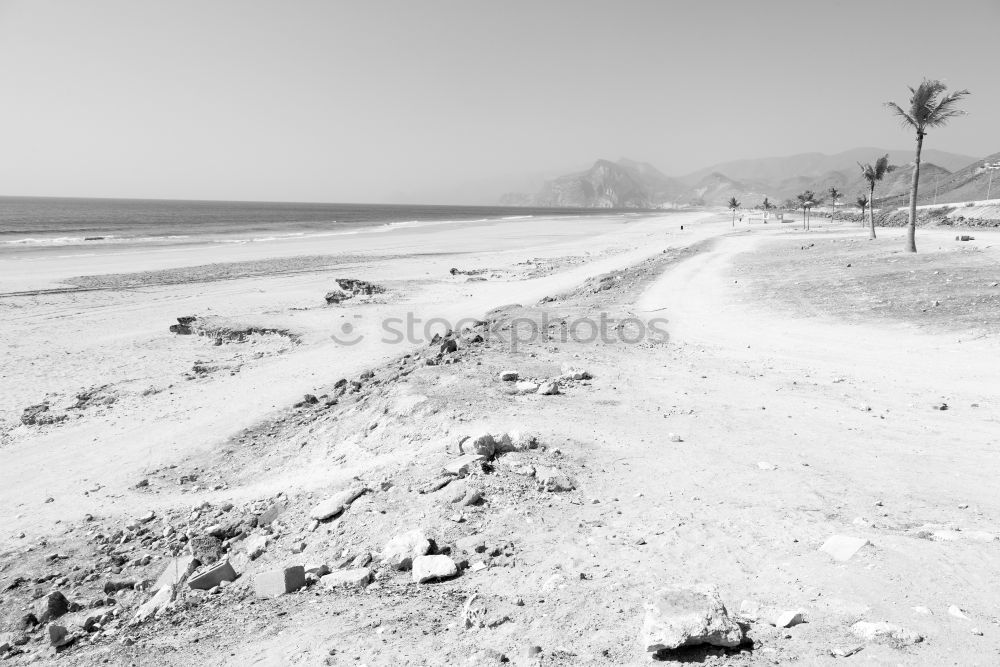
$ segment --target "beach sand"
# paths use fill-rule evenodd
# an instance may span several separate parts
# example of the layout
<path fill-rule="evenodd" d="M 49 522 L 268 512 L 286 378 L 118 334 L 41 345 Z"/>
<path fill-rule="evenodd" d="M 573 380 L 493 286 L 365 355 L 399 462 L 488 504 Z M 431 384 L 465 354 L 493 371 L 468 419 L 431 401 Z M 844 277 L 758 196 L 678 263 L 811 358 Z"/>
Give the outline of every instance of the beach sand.
<path fill-rule="evenodd" d="M 207 595 L 181 587 L 157 619 L 129 627 L 125 622 L 153 593 L 140 585 L 114 593 L 124 621 L 108 620 L 106 633 L 85 633 L 58 659 L 84 665 L 105 659 L 170 664 L 497 664 L 640 664 L 649 660 L 640 638 L 645 603 L 658 587 L 713 585 L 749 634 L 742 648 L 687 648 L 673 658 L 736 665 L 839 662 L 838 653 L 878 664 L 970 664 L 1000 649 L 993 582 L 1000 571 L 996 478 L 1000 363 L 995 352 L 998 234 L 977 231 L 975 243 L 956 244 L 953 230 L 921 229 L 921 255 L 901 254 L 903 230 L 885 230 L 874 244 L 858 226 L 820 222 L 808 234 L 783 224 L 731 230 L 728 216 L 693 212 L 622 220 L 522 221 L 401 231 L 329 246 L 297 241 L 171 256 L 115 256 L 97 268 L 78 258 L 9 271 L 24 289 L 54 288 L 79 275 L 157 272 L 139 287 L 134 276 L 93 279 L 107 289 L 3 298 L 5 345 L 13 362 L 4 365 L 0 494 L 3 581 L 26 580 L 4 595 L 11 616 L 39 589 L 57 587 L 73 599 L 91 599 L 107 581 L 154 579 L 191 536 L 220 533 L 240 579 Z M 372 585 L 355 591 L 317 585 L 274 599 L 255 598 L 253 581 L 263 571 L 296 563 L 358 569 L 371 558 Z M 419 528 L 461 569 L 452 580 L 423 585 L 379 562 L 389 538 Z M 463 436 L 484 432 L 533 433 L 536 445 L 498 454 L 490 463 L 435 490 L 443 466 L 459 455 Z M 466 323 L 449 354 L 421 333 L 405 344 L 383 341 L 383 322 L 407 315 Z M 184 314 L 234 326 L 280 330 L 238 342 L 167 331 Z M 341 276 L 369 280 L 387 288 L 384 293 L 327 306 L 322 297 Z M 335 519 L 313 522 L 308 513 L 319 501 L 354 484 L 368 490 Z M 916 643 L 866 640 L 854 630 L 858 622 L 889 622 L 923 639 Z M 22 409 L 47 397 L 68 420 L 44 427 L 18 424 Z M 843 562 L 819 549 L 833 535 L 857 536 L 869 544 Z M 511 369 L 531 383 L 561 378 L 559 394 L 520 393 L 500 376 Z M 611 338 L 589 341 L 576 324 L 607 320 Z M 37 630 L 16 660 L 49 655 Z M 767 619 L 792 609 L 807 621 L 787 629 Z M 250 535 L 269 539 L 263 554 L 251 560 L 245 546 Z M 913 276 L 912 291 L 883 284 L 898 275 Z M 662 325 L 669 339 L 632 334 Z M 189 268 L 246 261 L 230 271 Z M 472 490 L 483 498 L 466 506 L 458 501 Z M 87 387 L 104 387 L 81 400 L 75 395 Z"/>

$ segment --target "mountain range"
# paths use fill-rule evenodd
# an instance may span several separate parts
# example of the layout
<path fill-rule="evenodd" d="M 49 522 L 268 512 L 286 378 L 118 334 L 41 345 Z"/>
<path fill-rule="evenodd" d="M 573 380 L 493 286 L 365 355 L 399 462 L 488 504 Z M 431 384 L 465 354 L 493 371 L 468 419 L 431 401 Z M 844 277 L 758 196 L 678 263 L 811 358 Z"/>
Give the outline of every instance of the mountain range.
<path fill-rule="evenodd" d="M 858 148 L 831 155 L 813 153 L 726 162 L 679 177 L 668 176 L 650 164 L 623 158 L 617 161 L 599 159 L 588 169 L 549 180 L 535 193 L 510 193 L 501 197 L 501 203 L 510 205 L 599 208 L 653 208 L 692 205 L 724 206 L 732 196 L 747 206 L 758 205 L 766 196 L 773 203 L 779 204 L 805 190 L 811 190 L 822 196 L 831 187 L 836 187 L 848 203 L 868 191 L 857 163 L 872 162 L 887 153 L 894 168 L 878 186 L 875 199 L 886 204 L 900 205 L 897 200 L 907 198 L 912 177 L 912 151 L 871 148 Z M 1000 153 L 982 159 L 931 149 L 922 153 L 920 184 L 920 203 L 944 203 L 986 198 L 989 173 L 983 169 L 984 162 L 1000 162 Z M 997 189 L 1000 194 L 1000 177 L 995 173 Z"/>

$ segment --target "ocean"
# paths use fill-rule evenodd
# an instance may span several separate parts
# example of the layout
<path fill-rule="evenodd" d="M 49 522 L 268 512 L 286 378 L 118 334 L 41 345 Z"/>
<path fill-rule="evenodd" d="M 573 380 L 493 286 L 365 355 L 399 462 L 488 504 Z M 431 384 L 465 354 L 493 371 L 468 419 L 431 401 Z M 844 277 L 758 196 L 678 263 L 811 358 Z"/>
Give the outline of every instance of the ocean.
<path fill-rule="evenodd" d="M 606 215 L 611 211 L 604 209 L 568 209 L 468 206 L 292 203 L 117 199 L 0 197 L 0 252 L 49 247 L 95 246 L 119 244 L 247 243 L 299 236 L 350 234 L 381 228 L 386 231 L 397 227 L 535 217 Z"/>

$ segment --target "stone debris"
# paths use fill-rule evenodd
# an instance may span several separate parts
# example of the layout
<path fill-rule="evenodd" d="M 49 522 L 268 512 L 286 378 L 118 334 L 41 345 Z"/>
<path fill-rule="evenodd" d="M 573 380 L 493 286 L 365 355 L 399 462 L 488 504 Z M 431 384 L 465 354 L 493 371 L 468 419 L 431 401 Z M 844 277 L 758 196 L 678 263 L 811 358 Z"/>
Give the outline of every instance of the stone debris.
<path fill-rule="evenodd" d="M 851 626 L 851 632 L 857 637 L 867 642 L 889 645 L 895 648 L 900 648 L 921 642 L 924 638 L 916 633 L 905 629 L 897 625 L 886 622 L 872 622 L 860 621 Z"/>
<path fill-rule="evenodd" d="M 48 636 L 50 645 L 54 647 L 62 647 L 72 642 L 74 637 L 68 633 L 68 629 L 63 624 L 50 623 L 47 627 Z"/>
<path fill-rule="evenodd" d="M 956 618 L 968 620 L 969 618 L 963 611 L 962 609 L 955 605 L 951 605 L 948 609 L 948 614 Z"/>
<path fill-rule="evenodd" d="M 253 581 L 254 591 L 257 596 L 265 598 L 274 597 L 293 592 L 305 586 L 305 568 L 300 565 L 287 567 L 263 572 L 254 576 Z"/>
<path fill-rule="evenodd" d="M 423 583 L 436 580 L 445 579 L 455 576 L 458 572 L 457 564 L 449 557 L 444 555 L 422 555 L 413 559 L 412 564 L 412 578 L 415 583 Z"/>
<path fill-rule="evenodd" d="M 785 610 L 777 613 L 772 620 L 772 625 L 773 625 L 779 628 L 788 628 L 805 622 L 805 615 L 800 611 L 795 611 Z"/>
<path fill-rule="evenodd" d="M 422 494 L 426 494 L 435 492 L 447 486 L 454 478 L 453 476 L 442 476 L 428 483 L 421 488 L 419 492 Z"/>
<path fill-rule="evenodd" d="M 158 590 L 166 586 L 172 587 L 178 585 L 183 582 L 194 568 L 194 557 L 190 555 L 182 555 L 169 561 L 153 586 L 154 589 Z"/>
<path fill-rule="evenodd" d="M 515 393 L 521 395 L 535 393 L 539 388 L 539 384 L 529 381 L 517 381 L 514 387 Z"/>
<path fill-rule="evenodd" d="M 575 484 L 572 479 L 565 475 L 555 468 L 537 468 L 535 472 L 535 476 L 538 481 L 538 486 L 540 490 L 551 492 L 563 492 L 575 490 Z"/>
<path fill-rule="evenodd" d="M 775 470 L 779 467 L 772 463 L 761 461 L 763 462 L 758 462 L 757 467 L 761 470 L 767 471 L 771 471 Z"/>
<path fill-rule="evenodd" d="M 269 542 L 269 536 L 262 534 L 253 534 L 246 539 L 244 545 L 244 549 L 250 560 L 255 560 L 265 553 Z"/>
<path fill-rule="evenodd" d="M 332 589 L 363 589 L 371 582 L 372 576 L 371 571 L 366 567 L 357 568 L 342 570 L 337 570 L 325 575 L 320 578 L 320 582 L 324 587 Z"/>
<path fill-rule="evenodd" d="M 344 511 L 359 497 L 367 491 L 365 487 L 357 485 L 340 492 L 318 504 L 310 513 L 310 517 L 317 521 L 325 521 L 338 515 Z"/>
<path fill-rule="evenodd" d="M 140 606 L 133 618 L 133 623 L 140 623 L 154 616 L 162 609 L 172 601 L 174 592 L 173 586 L 166 585 L 158 589 L 155 595 Z"/>
<path fill-rule="evenodd" d="M 671 432 L 668 436 L 670 442 L 683 442 L 683 438 L 679 435 Z"/>
<path fill-rule="evenodd" d="M 443 473 L 459 477 L 464 477 L 470 474 L 473 470 L 478 468 L 485 459 L 482 455 L 474 454 L 465 454 L 451 461 L 443 469 Z"/>
<path fill-rule="evenodd" d="M 53 591 L 44 597 L 39 604 L 36 612 L 37 622 L 42 623 L 61 617 L 70 610 L 70 604 L 66 597 L 59 591 Z"/>
<path fill-rule="evenodd" d="M 459 450 L 461 454 L 469 454 L 482 456 L 484 459 L 488 460 L 492 458 L 496 450 L 496 442 L 493 435 L 489 433 L 482 433 L 471 436 L 465 437 L 459 442 Z"/>
<path fill-rule="evenodd" d="M 537 392 L 540 395 L 556 395 L 560 394 L 560 385 L 558 381 L 554 380 L 549 380 L 539 385 Z"/>
<path fill-rule="evenodd" d="M 744 640 L 744 630 L 730 617 L 715 587 L 690 587 L 672 586 L 659 589 L 645 605 L 646 611 L 642 631 L 643 644 L 647 653 L 655 654 L 683 647 L 704 644 L 729 648 L 739 646 Z"/>
<path fill-rule="evenodd" d="M 414 559 L 425 555 L 430 551 L 431 545 L 424 532 L 420 529 L 415 529 L 392 538 L 385 546 L 381 554 L 382 561 L 394 569 L 401 570 L 411 569 Z"/>
<path fill-rule="evenodd" d="M 842 535 L 833 535 L 827 539 L 819 550 L 828 554 L 838 561 L 845 562 L 849 560 L 862 548 L 871 543 L 865 539 Z"/>
<path fill-rule="evenodd" d="M 188 542 L 188 551 L 199 564 L 203 564 L 214 563 L 222 558 L 223 553 L 221 540 L 214 536 L 210 535 L 201 535 L 190 538 Z"/>
<path fill-rule="evenodd" d="M 865 648 L 862 646 L 852 646 L 854 647 L 842 648 L 834 648 L 829 651 L 830 655 L 836 658 L 847 658 L 860 652 Z"/>
<path fill-rule="evenodd" d="M 208 567 L 198 570 L 191 574 L 188 584 L 191 589 L 206 590 L 219 586 L 223 582 L 230 582 L 235 580 L 238 576 L 228 559 L 218 562 Z"/>
<path fill-rule="evenodd" d="M 518 380 L 519 376 L 518 372 L 513 370 L 505 370 L 500 373 L 500 380 L 507 382 L 513 382 Z"/>

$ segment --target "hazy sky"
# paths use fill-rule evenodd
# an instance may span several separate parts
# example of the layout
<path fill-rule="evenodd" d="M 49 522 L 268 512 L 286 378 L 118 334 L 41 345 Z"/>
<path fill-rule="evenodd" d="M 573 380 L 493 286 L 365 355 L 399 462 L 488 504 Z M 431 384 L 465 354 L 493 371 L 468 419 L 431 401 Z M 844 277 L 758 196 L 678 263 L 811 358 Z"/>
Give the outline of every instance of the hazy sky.
<path fill-rule="evenodd" d="M 999 0 L 843 0 L 823 3 L 800 0 L 601 0 L 308 1 L 200 0 L 0 0 L 0 194 L 332 201 L 490 202 L 502 190 L 528 186 L 530 179 L 584 167 L 598 157 L 643 159 L 677 176 L 722 160 L 817 151 L 831 153 L 857 146 L 908 147 L 913 141 L 880 106 L 886 100 L 906 101 L 906 86 L 928 76 L 971 90 L 966 117 L 928 136 L 926 146 L 979 156 L 1000 151 Z"/>

